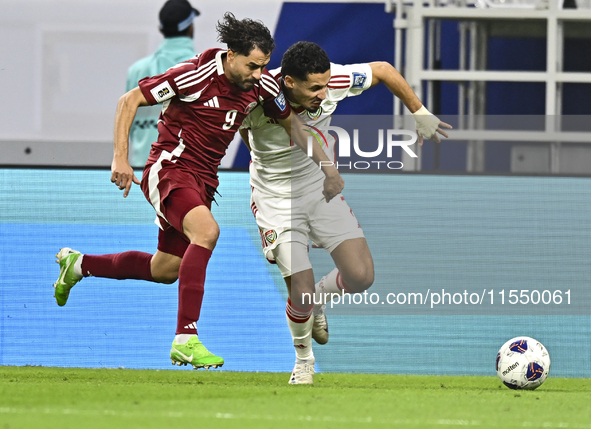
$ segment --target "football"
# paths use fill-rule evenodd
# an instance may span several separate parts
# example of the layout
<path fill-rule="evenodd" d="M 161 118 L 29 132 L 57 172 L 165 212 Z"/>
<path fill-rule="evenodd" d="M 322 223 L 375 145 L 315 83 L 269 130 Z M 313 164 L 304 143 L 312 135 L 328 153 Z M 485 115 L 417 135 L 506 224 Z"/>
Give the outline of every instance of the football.
<path fill-rule="evenodd" d="M 506 342 L 500 349 L 496 358 L 496 367 L 497 375 L 505 385 L 511 389 L 518 389 L 533 390 L 540 386 L 547 379 L 550 369 L 550 357 L 546 348 L 538 341 L 529 337 L 516 337 Z"/>

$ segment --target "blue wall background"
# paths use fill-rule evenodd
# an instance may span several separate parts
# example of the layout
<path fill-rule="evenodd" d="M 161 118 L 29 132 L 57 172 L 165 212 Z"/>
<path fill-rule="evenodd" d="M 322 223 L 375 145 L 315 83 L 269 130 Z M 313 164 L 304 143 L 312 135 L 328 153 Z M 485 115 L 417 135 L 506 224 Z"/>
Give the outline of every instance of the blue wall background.
<path fill-rule="evenodd" d="M 54 256 L 60 247 L 68 246 L 86 253 L 110 253 L 133 249 L 154 252 L 157 230 L 153 222 L 153 211 L 136 186 L 126 200 L 110 182 L 109 171 L 1 169 L 0 180 L 0 365 L 27 365 L 172 369 L 168 355 L 176 324 L 177 285 L 161 285 L 138 281 L 87 278 L 74 288 L 67 306 L 56 306 L 52 286 L 59 272 Z M 376 282 L 370 291 L 382 293 L 405 288 L 422 292 L 428 288 L 473 287 L 560 289 L 588 288 L 591 278 L 591 189 L 588 178 L 531 178 L 370 174 L 347 174 L 345 196 L 364 228 L 376 265 Z M 315 347 L 318 371 L 424 374 L 493 375 L 497 349 L 510 338 L 524 334 L 540 340 L 551 352 L 553 376 L 591 377 L 591 318 L 588 313 L 526 316 L 515 306 L 498 315 L 466 315 L 460 310 L 448 315 L 402 313 L 354 315 L 345 309 L 329 312 L 331 339 L 328 345 Z M 248 173 L 221 172 L 220 205 L 212 210 L 221 227 L 221 237 L 208 269 L 205 300 L 199 327 L 201 338 L 210 349 L 227 359 L 223 370 L 289 372 L 293 364 L 293 348 L 284 315 L 285 288 L 277 270 L 262 257 L 258 232 L 250 211 Z M 333 269 L 330 259 L 323 250 L 311 251 L 317 279 Z"/>

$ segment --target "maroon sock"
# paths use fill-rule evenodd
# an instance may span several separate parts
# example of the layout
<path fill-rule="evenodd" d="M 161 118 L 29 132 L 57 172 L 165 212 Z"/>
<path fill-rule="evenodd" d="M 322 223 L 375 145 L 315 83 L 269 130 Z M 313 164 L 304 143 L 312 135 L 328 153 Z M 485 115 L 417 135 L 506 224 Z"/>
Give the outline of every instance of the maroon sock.
<path fill-rule="evenodd" d="M 197 322 L 199 318 L 204 292 L 204 287 L 207 265 L 213 251 L 197 245 L 191 244 L 188 247 L 183 257 L 179 271 L 179 301 L 176 334 L 195 334 L 197 329 Z"/>
<path fill-rule="evenodd" d="M 135 251 L 129 251 L 121 253 L 102 255 L 84 255 L 81 266 L 84 277 L 91 276 L 115 279 L 137 279 L 141 280 L 154 281 L 151 274 L 151 261 L 152 255 L 147 253 Z"/>

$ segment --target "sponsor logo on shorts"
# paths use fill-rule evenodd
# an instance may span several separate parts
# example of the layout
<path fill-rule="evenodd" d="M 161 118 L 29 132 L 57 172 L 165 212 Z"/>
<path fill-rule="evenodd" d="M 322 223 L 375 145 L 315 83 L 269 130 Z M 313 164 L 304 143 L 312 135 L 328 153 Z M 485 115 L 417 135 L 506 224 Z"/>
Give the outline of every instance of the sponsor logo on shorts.
<path fill-rule="evenodd" d="M 353 81 L 352 88 L 363 88 L 367 77 L 365 73 L 360 73 L 354 72 L 353 74 L 352 72 Z"/>
<path fill-rule="evenodd" d="M 286 100 L 284 95 L 282 91 L 274 100 L 276 104 L 280 109 L 281 111 L 285 111 L 286 107 Z"/>
<path fill-rule="evenodd" d="M 273 230 L 269 230 L 265 232 L 265 237 L 267 241 L 271 244 L 272 244 L 276 241 L 277 237 L 277 235 L 275 231 Z"/>

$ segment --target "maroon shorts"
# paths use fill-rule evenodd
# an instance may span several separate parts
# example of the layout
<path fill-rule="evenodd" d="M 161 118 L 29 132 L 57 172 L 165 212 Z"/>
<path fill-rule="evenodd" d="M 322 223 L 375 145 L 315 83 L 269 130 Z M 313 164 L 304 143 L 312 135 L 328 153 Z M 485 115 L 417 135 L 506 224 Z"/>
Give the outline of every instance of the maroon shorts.
<path fill-rule="evenodd" d="M 184 234 L 182 225 L 185 215 L 194 208 L 200 206 L 205 206 L 210 210 L 213 197 L 213 189 L 206 186 L 199 176 L 168 161 L 164 160 L 145 166 L 141 184 L 141 188 L 145 196 L 157 212 L 160 228 L 158 240 L 158 251 L 182 257 L 190 243 L 188 239 Z"/>

